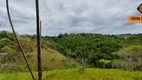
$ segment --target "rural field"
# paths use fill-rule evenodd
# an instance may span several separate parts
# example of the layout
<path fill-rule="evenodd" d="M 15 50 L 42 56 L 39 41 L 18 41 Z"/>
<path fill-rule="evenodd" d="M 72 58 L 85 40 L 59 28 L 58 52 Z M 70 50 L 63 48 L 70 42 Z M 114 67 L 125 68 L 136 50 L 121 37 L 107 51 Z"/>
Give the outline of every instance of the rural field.
<path fill-rule="evenodd" d="M 142 35 L 140 34 L 132 34 L 116 35 L 112 35 L 92 34 L 81 33 L 79 34 L 60 34 L 60 35 L 56 37 L 42 36 L 41 47 L 42 56 L 41 54 L 42 61 L 43 79 L 44 80 L 142 80 Z M 32 79 L 29 72 L 22 55 L 16 43 L 12 33 L 5 31 L 1 31 L 0 34 L 0 80 L 32 80 Z M 37 69 L 37 60 L 36 43 L 36 39 L 35 35 L 18 35 L 18 37 L 26 54 L 27 59 L 30 66 L 37 80 L 38 80 Z"/>
<path fill-rule="evenodd" d="M 138 71 L 134 72 L 130 71 L 125 71 L 117 69 L 105 69 L 91 68 L 87 68 L 84 70 L 81 68 L 78 68 L 74 69 L 62 69 L 58 70 L 44 71 L 43 74 L 43 80 L 142 80 L 142 72 Z M 0 80 L 32 80 L 29 73 L 28 72 L 24 72 L 10 73 L 2 73 L 1 71 L 0 76 Z"/>
<path fill-rule="evenodd" d="M 142 80 L 142 25 L 138 22 L 142 22 L 142 16 L 138 16 L 142 14 L 142 4 L 140 0 L 102 0 L 1 0 L 0 3 L 0 80 Z"/>
<path fill-rule="evenodd" d="M 43 80 L 142 80 L 142 34 L 133 34 L 113 35 L 91 34 L 83 33 L 79 33 L 81 34 L 60 34 L 59 36 L 55 37 L 46 36 L 42 36 L 41 45 L 41 55 L 43 76 Z M 32 79 L 29 72 L 22 55 L 16 42 L 14 38 L 12 33 L 5 31 L 1 31 L 0 34 L 0 80 L 32 80 Z M 36 40 L 36 36 L 34 35 L 18 35 L 18 39 L 19 39 L 26 54 L 25 54 L 27 58 L 29 64 L 37 80 L 38 80 L 37 69 L 37 59 Z"/>

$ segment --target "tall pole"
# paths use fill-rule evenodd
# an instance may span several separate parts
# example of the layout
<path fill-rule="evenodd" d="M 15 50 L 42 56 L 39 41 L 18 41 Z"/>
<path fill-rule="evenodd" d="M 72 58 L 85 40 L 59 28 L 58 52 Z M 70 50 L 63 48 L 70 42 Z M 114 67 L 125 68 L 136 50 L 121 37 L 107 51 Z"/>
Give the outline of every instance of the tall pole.
<path fill-rule="evenodd" d="M 40 35 L 41 31 L 40 33 L 40 24 L 39 11 L 39 0 L 36 0 L 36 20 L 37 26 L 36 24 L 37 28 L 37 52 L 38 66 L 38 80 L 42 80 L 42 70 L 41 57 L 41 48 L 40 37 L 41 39 Z"/>

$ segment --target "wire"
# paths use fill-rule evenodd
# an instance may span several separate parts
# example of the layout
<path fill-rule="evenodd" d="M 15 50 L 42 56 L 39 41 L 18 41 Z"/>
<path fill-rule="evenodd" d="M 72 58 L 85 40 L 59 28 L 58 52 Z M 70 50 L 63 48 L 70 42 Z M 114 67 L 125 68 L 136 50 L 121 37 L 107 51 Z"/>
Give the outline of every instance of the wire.
<path fill-rule="evenodd" d="M 34 80 L 35 80 L 35 78 L 32 71 L 30 67 L 27 59 L 24 51 L 21 45 L 19 40 L 18 39 L 13 25 L 10 14 L 9 5 L 9 0 L 6 0 L 6 5 L 8 17 L 10 24 L 11 27 L 15 38 L 19 47 L 21 51 L 23 56 L 28 68 L 31 75 L 33 79 Z"/>

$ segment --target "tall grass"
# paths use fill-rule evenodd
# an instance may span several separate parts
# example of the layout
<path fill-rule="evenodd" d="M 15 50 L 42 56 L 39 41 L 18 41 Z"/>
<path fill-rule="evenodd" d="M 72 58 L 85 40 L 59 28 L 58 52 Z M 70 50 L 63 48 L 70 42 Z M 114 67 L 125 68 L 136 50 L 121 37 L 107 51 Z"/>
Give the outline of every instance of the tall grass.
<path fill-rule="evenodd" d="M 142 72 L 136 71 L 138 72 L 126 71 L 125 71 L 117 69 L 101 69 L 87 68 L 83 70 L 81 68 L 77 68 L 75 69 L 62 69 L 47 71 L 43 72 L 43 76 L 44 80 L 142 80 Z M 0 73 L 0 80 L 32 80 L 32 78 L 31 78 L 29 73 L 20 72 L 18 73 Z M 35 74 L 36 76 L 36 73 Z"/>

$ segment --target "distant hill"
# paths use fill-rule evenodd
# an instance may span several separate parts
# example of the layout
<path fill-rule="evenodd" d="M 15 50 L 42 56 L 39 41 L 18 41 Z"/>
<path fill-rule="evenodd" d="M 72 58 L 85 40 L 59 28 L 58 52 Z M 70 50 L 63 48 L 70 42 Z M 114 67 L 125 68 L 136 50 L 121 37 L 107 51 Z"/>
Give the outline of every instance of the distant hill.
<path fill-rule="evenodd" d="M 43 62 L 42 62 L 44 70 L 48 70 L 60 68 L 69 68 L 78 67 L 80 63 L 83 66 L 87 67 L 108 68 L 117 68 L 135 70 L 142 70 L 141 66 L 142 64 L 139 64 L 141 61 L 141 59 L 138 59 L 136 62 L 140 65 L 137 65 L 139 66 L 134 68 L 135 65 L 130 65 L 130 63 L 127 58 L 131 58 L 124 54 L 128 53 L 132 53 L 128 55 L 134 55 L 135 53 L 135 58 L 141 58 L 141 57 L 142 56 L 137 56 L 137 54 L 142 54 L 142 46 L 141 48 L 142 42 L 142 34 L 129 34 L 111 35 L 97 34 L 85 33 L 69 34 L 65 33 L 67 34 L 61 34 L 57 36 L 51 36 L 53 37 L 47 36 L 42 36 L 41 38 L 42 58 Z M 26 66 L 18 46 L 16 42 L 12 33 L 5 31 L 1 31 L 0 34 L 0 69 L 16 70 L 27 71 Z M 24 34 L 26 35 L 18 35 L 18 38 L 20 41 L 28 58 L 29 62 L 32 67 L 33 70 L 37 70 L 36 49 L 36 35 L 28 35 Z M 129 51 L 128 52 L 125 51 L 128 47 Z M 135 62 L 135 61 L 132 56 L 131 59 Z M 121 55 L 118 54 L 122 53 L 121 54 Z M 131 47 L 134 46 L 136 47 Z"/>
<path fill-rule="evenodd" d="M 128 52 L 125 52 L 125 48 L 130 48 L 133 46 L 137 46 L 132 48 L 134 49 L 129 49 L 129 55 L 134 55 L 135 53 L 135 59 L 140 58 L 140 54 L 142 54 L 142 48 L 138 46 L 140 45 L 141 47 L 142 43 L 142 34 L 123 34 L 113 35 L 97 34 L 85 33 L 69 34 L 65 33 L 67 34 L 60 34 L 59 36 L 55 37 L 51 37 L 45 36 L 44 39 L 47 40 L 54 41 L 55 45 L 55 49 L 59 52 L 66 56 L 69 56 L 73 58 L 78 62 L 85 66 L 89 66 L 101 68 L 115 68 L 139 70 L 142 70 L 142 64 L 141 59 L 137 60 L 134 59 L 134 57 L 131 57 L 131 58 L 125 55 Z M 127 60 L 132 60 L 138 64 L 137 68 L 135 69 L 131 66 L 137 66 L 135 65 L 134 65 Z M 119 55 L 122 54 L 124 55 Z M 131 64 L 133 65 L 129 65 Z M 128 59 L 129 58 L 131 59 Z"/>
<path fill-rule="evenodd" d="M 6 31 L 2 31 L 1 33 L 0 31 L 0 69 L 3 70 L 7 70 L 22 71 L 26 71 L 28 70 L 26 66 L 25 62 L 20 51 L 14 38 L 12 34 L 13 33 L 10 33 Z M 47 44 L 46 43 L 42 43 L 42 62 L 43 70 L 49 70 L 63 68 L 70 68 L 79 66 L 79 63 L 75 62 L 75 60 L 70 58 L 70 59 L 66 57 L 60 53 L 50 48 L 49 45 L 48 45 L 49 44 L 51 45 L 53 45 L 48 42 L 48 44 Z M 30 65 L 33 70 L 37 70 L 37 59 L 36 40 L 35 36 L 23 35 L 18 35 L 18 37 L 23 47 L 25 52 L 26 52 L 26 55 L 28 59 L 28 61 Z"/>
<path fill-rule="evenodd" d="M 68 68 L 78 67 L 80 65 L 72 59 L 67 58 L 61 54 L 51 49 L 45 50 L 47 49 L 42 49 L 42 62 L 43 70 L 47 70 L 58 69 L 65 68 L 63 69 Z M 0 69 L 2 69 L 6 70 L 19 71 L 28 71 L 27 67 L 26 66 L 25 62 L 22 56 L 20 54 L 20 58 L 16 59 L 19 61 L 11 61 L 12 59 L 8 61 L 5 61 L 7 62 L 2 64 L 1 62 L 1 67 L 4 67 Z M 32 69 L 32 70 L 36 71 L 34 70 L 37 70 L 37 55 L 36 50 L 32 52 L 27 54 L 28 60 L 29 63 Z M 15 55 L 15 57 L 19 57 L 17 56 Z M 5 69 L 3 68 L 5 67 Z"/>

